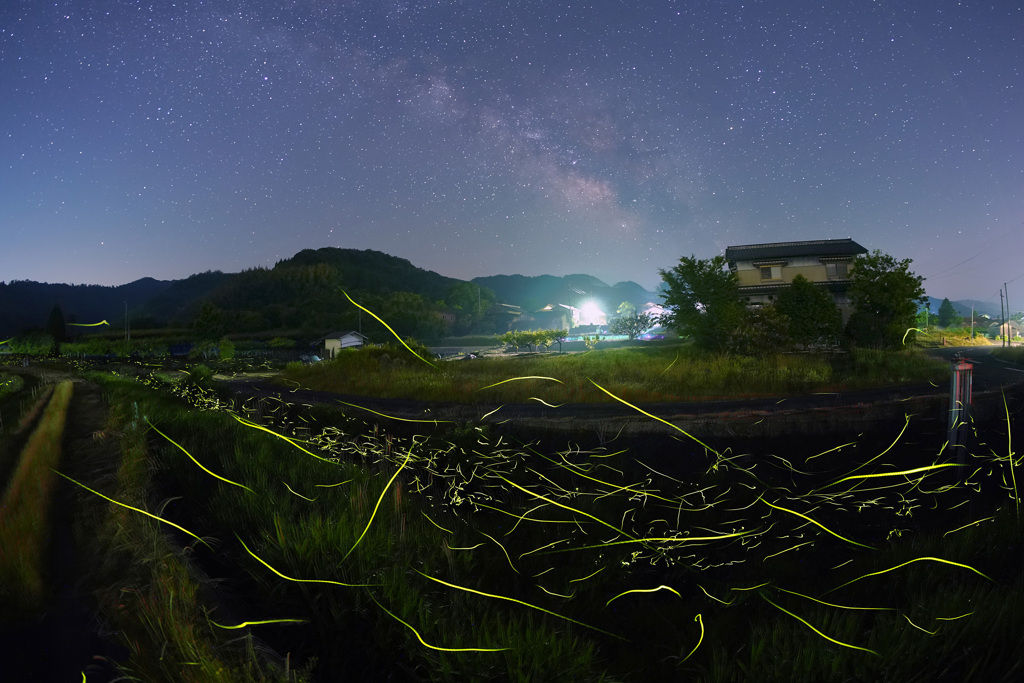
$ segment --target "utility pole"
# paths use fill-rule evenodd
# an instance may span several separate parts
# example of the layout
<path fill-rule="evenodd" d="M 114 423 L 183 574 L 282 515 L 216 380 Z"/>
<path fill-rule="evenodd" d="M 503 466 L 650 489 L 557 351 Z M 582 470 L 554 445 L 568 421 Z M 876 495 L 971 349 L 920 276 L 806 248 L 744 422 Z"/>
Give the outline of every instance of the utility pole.
<path fill-rule="evenodd" d="M 1004 288 L 1005 294 L 1006 306 L 1007 328 L 1006 327 L 1007 335 L 1007 346 L 1011 346 L 1010 339 L 1010 328 L 1009 324 L 1012 320 L 1008 298 L 1008 288 L 1007 283 L 1004 282 Z"/>
<path fill-rule="evenodd" d="M 1001 345 L 1005 347 L 1005 336 L 1004 332 L 1005 324 L 1005 319 L 1003 305 L 1003 295 L 1004 293 L 1002 289 L 999 290 L 1000 298 L 1000 323 L 999 330 Z"/>
<path fill-rule="evenodd" d="M 975 312 L 973 300 L 972 301 L 971 324 L 971 333 L 970 337 L 973 341 L 975 335 L 974 334 L 974 324 Z"/>

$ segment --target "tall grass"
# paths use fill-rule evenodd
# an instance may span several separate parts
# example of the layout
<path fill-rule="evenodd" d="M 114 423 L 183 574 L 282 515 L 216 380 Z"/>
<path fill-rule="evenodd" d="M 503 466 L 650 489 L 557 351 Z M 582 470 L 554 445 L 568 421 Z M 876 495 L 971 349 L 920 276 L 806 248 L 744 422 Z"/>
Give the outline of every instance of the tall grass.
<path fill-rule="evenodd" d="M 319 678 L 379 679 L 400 675 L 438 681 L 563 679 L 712 680 L 846 680 L 1011 679 L 1022 658 L 1024 615 L 1008 606 L 1019 602 L 1022 583 L 1017 569 L 1024 559 L 1016 510 L 1019 458 L 1010 451 L 1012 422 L 993 426 L 959 469 L 939 437 L 904 444 L 900 424 L 839 448 L 816 449 L 795 440 L 756 453 L 716 451 L 686 439 L 637 453 L 627 442 L 587 451 L 574 444 L 521 443 L 492 428 L 470 424 L 444 430 L 425 423 L 417 434 L 400 434 L 336 411 L 277 403 L 243 423 L 233 406 L 194 386 L 180 386 L 193 407 L 169 401 L 159 386 L 148 391 L 119 379 L 115 404 L 156 424 L 165 436 L 148 433 L 145 463 L 154 473 L 149 496 L 180 496 L 158 511 L 167 519 L 204 536 L 215 552 L 188 538 L 193 559 L 222 573 L 234 622 L 292 618 L 306 622 L 250 627 L 278 649 L 315 666 Z M 211 598 L 207 608 L 217 620 L 224 605 Z M 202 609 L 189 618 L 203 623 Z"/>
<path fill-rule="evenodd" d="M 217 590 L 190 559 L 196 541 L 166 523 L 172 500 L 152 501 L 154 465 L 147 434 L 149 428 L 129 382 L 107 381 L 112 410 L 102 434 L 118 436 L 110 443 L 118 447 L 119 464 L 112 480 L 78 484 L 82 508 L 92 513 L 79 517 L 76 534 L 89 555 L 92 570 L 81 582 L 92 590 L 106 626 L 130 653 L 129 660 L 118 664 L 128 680 L 152 681 L 234 682 L 306 681 L 305 672 L 273 657 L 247 631 L 221 628 L 235 625 L 231 616 L 217 613 Z"/>
<path fill-rule="evenodd" d="M 594 381 L 630 402 L 684 401 L 736 397 L 771 396 L 942 381 L 948 376 L 948 365 L 915 352 L 882 352 L 858 349 L 847 355 L 776 354 L 758 358 L 723 354 L 706 354 L 684 345 L 599 349 L 581 354 L 549 354 L 443 362 L 434 369 L 396 348 L 382 347 L 343 351 L 334 360 L 310 366 L 289 365 L 282 379 L 308 388 L 345 394 L 433 401 L 522 402 L 540 399 L 552 404 L 606 402 L 614 400 L 593 386 Z"/>
<path fill-rule="evenodd" d="M 73 386 L 71 381 L 64 381 L 56 387 L 39 423 L 21 452 L 20 459 L 0 502 L 0 604 L 11 613 L 6 616 L 23 615 L 37 610 L 44 600 L 45 563 L 50 533 L 50 511 L 55 481 L 53 469 L 57 467 L 61 452 L 61 440 Z"/>

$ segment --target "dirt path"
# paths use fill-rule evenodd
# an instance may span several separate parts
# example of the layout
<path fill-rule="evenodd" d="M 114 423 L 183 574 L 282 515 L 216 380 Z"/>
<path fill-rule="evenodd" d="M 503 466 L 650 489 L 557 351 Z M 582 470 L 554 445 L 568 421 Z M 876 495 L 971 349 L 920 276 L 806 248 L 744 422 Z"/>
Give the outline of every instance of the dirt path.
<path fill-rule="evenodd" d="M 73 531 L 74 521 L 95 508 L 96 502 L 82 495 L 82 491 L 69 482 L 61 481 L 56 487 L 52 509 L 47 584 L 50 591 L 43 613 L 22 622 L 0 626 L 0 651 L 3 655 L 2 679 L 14 681 L 82 681 L 83 672 L 90 683 L 112 680 L 117 674 L 109 660 L 127 657 L 126 651 L 101 637 L 90 599 L 89 568 Z M 102 429 L 106 419 L 106 410 L 99 387 L 79 380 L 75 384 L 63 437 L 60 470 L 79 481 L 94 482 L 112 474 L 117 464 L 118 450 L 114 442 L 92 438 Z"/>

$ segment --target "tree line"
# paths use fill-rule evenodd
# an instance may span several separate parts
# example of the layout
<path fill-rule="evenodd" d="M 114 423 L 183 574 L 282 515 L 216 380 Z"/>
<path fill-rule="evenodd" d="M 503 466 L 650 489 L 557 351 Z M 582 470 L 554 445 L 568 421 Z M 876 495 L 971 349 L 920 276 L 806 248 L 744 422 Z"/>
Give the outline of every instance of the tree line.
<path fill-rule="evenodd" d="M 720 255 L 710 259 L 699 259 L 694 256 L 682 257 L 674 268 L 659 271 L 667 287 L 663 298 L 668 311 L 660 320 L 662 325 L 692 339 L 699 348 L 755 355 L 792 347 L 827 347 L 842 343 L 875 348 L 896 347 L 914 342 L 917 311 L 925 300 L 923 278 L 910 271 L 911 258 L 900 260 L 877 250 L 854 259 L 848 292 L 853 311 L 846 325 L 829 292 L 799 275 L 780 292 L 773 304 L 749 308 L 741 299 L 737 274 L 728 269 L 725 257 Z"/>

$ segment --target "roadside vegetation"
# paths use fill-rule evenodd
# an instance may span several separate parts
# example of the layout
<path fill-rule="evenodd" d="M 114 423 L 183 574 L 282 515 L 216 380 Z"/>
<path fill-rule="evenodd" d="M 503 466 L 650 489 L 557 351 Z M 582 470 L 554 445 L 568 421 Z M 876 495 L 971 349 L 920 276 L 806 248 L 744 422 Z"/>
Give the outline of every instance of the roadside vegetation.
<path fill-rule="evenodd" d="M 1016 346 L 1010 347 L 996 349 L 992 352 L 994 357 L 1019 365 L 1024 366 L 1024 346 Z"/>

